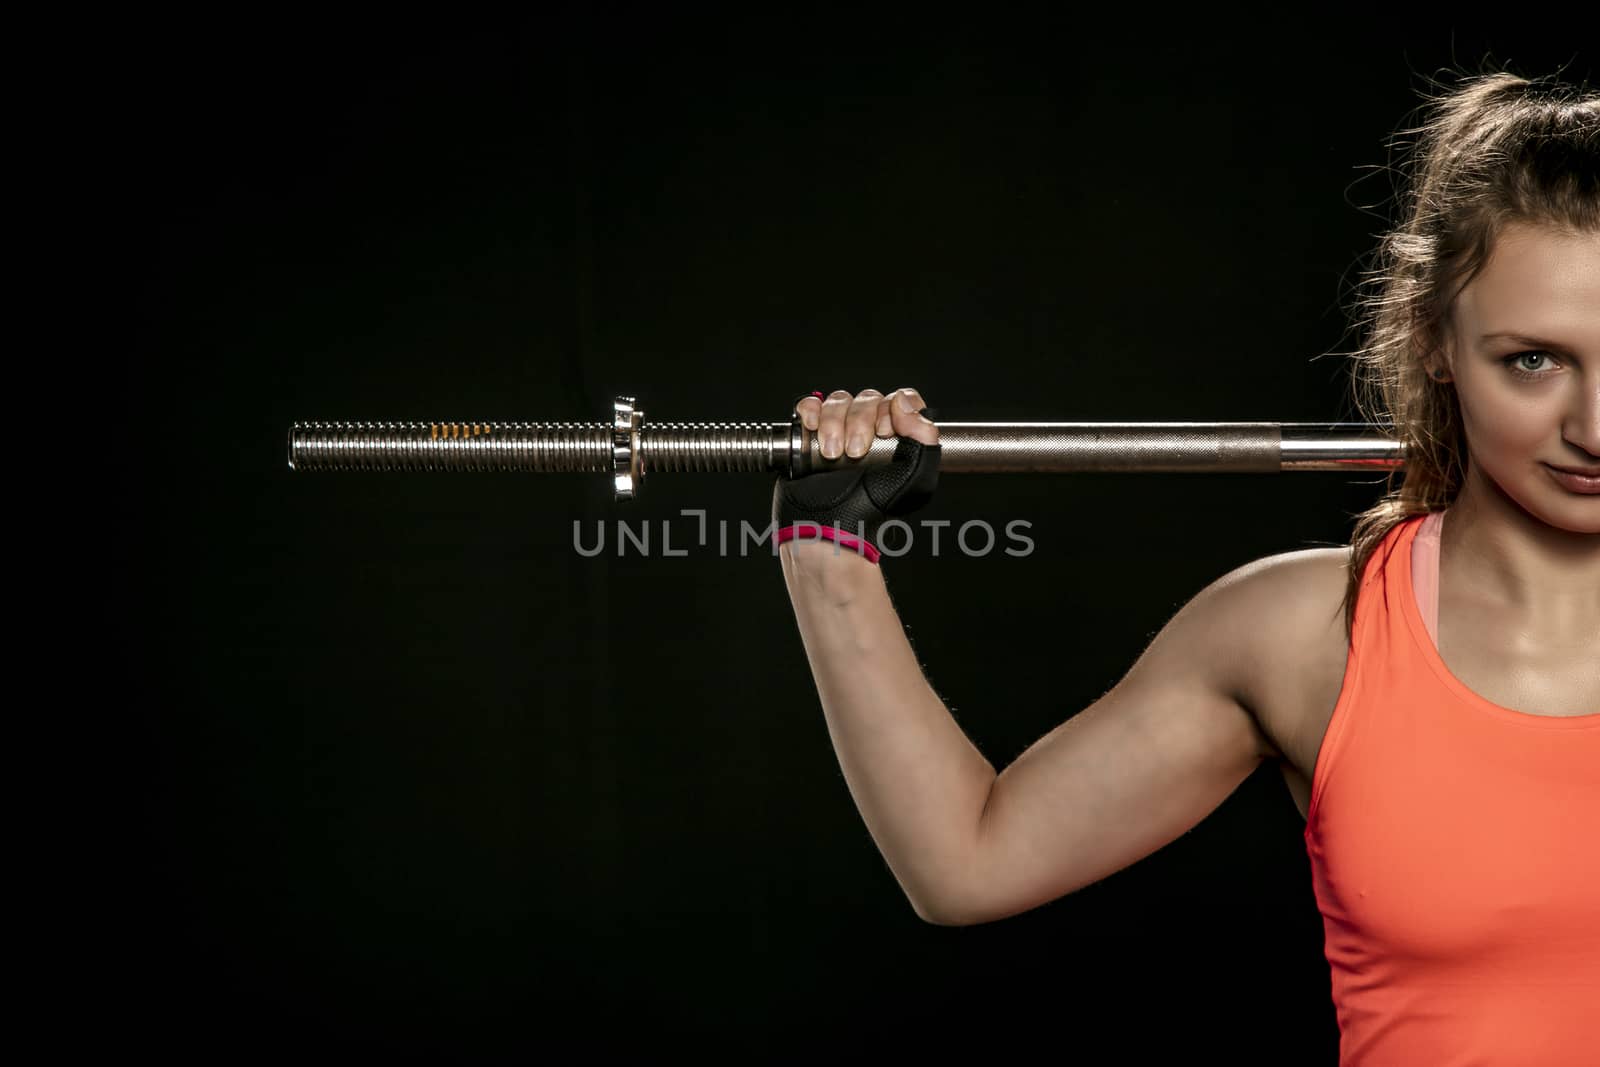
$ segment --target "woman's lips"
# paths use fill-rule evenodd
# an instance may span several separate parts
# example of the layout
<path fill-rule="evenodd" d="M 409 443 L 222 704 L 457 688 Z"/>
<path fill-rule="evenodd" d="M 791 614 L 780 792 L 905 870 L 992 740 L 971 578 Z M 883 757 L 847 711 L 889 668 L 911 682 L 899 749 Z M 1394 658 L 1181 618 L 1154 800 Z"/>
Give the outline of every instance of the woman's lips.
<path fill-rule="evenodd" d="M 1548 464 L 1544 464 L 1550 472 L 1554 480 L 1568 490 L 1577 493 L 1591 495 L 1600 493 L 1600 476 L 1591 476 L 1568 473 L 1557 469 Z"/>

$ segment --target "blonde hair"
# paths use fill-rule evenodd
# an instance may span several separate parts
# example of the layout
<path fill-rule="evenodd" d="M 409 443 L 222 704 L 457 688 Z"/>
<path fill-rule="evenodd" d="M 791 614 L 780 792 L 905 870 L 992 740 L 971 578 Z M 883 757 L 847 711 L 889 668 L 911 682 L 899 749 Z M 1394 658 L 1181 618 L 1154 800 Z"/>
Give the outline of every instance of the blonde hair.
<path fill-rule="evenodd" d="M 1357 420 L 1390 424 L 1405 453 L 1405 468 L 1390 472 L 1382 499 L 1356 515 L 1343 608 L 1347 637 L 1351 636 L 1356 598 L 1367 561 L 1389 530 L 1410 517 L 1449 507 L 1464 483 L 1468 452 L 1455 387 L 1429 377 L 1424 361 L 1445 350 L 1455 297 L 1482 270 L 1502 229 L 1515 222 L 1579 233 L 1600 231 L 1600 95 L 1549 77 L 1526 78 L 1506 71 L 1460 76 L 1456 87 L 1425 96 L 1423 121 L 1392 136 L 1390 149 L 1417 135 L 1398 195 L 1400 219 L 1382 238 L 1358 284 L 1353 320 L 1364 337 L 1349 363 Z"/>

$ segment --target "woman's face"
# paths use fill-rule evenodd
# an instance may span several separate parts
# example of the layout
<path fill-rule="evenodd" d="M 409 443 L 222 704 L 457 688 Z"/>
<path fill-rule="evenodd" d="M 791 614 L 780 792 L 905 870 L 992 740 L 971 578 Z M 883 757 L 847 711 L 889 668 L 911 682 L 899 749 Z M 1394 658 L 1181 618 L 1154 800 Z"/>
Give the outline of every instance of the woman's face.
<path fill-rule="evenodd" d="M 1502 232 L 1482 272 L 1459 294 L 1454 309 L 1448 370 L 1458 395 L 1469 449 L 1468 482 L 1486 478 L 1488 483 L 1467 490 L 1497 487 L 1529 513 L 1552 526 L 1575 532 L 1600 533 L 1600 494 L 1584 494 L 1563 486 L 1553 475 L 1550 464 L 1600 472 L 1600 235 L 1566 235 L 1547 229 L 1513 223 Z"/>

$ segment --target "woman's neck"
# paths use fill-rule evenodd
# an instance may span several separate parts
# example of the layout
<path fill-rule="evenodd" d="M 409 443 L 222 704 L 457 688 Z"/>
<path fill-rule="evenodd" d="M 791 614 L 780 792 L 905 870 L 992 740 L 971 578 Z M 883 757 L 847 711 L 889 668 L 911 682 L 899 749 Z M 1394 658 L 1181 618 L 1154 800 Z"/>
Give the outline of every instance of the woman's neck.
<path fill-rule="evenodd" d="M 1570 633 L 1573 626 L 1600 632 L 1600 534 L 1574 532 L 1550 525 L 1531 514 L 1494 484 L 1488 484 L 1471 468 L 1465 484 L 1450 508 L 1441 532 L 1440 559 L 1443 586 L 1487 608 L 1508 612 L 1533 632 Z"/>

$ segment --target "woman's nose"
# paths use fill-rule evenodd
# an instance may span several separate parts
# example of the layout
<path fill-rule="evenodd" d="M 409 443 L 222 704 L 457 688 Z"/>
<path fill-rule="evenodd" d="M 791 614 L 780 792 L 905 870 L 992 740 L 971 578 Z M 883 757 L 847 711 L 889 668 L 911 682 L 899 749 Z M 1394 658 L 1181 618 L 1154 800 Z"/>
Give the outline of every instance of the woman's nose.
<path fill-rule="evenodd" d="M 1600 462 L 1600 365 L 1588 367 L 1586 373 L 1579 378 L 1579 389 L 1574 398 L 1563 428 L 1563 436 L 1569 443 L 1586 453 L 1591 460 Z"/>

